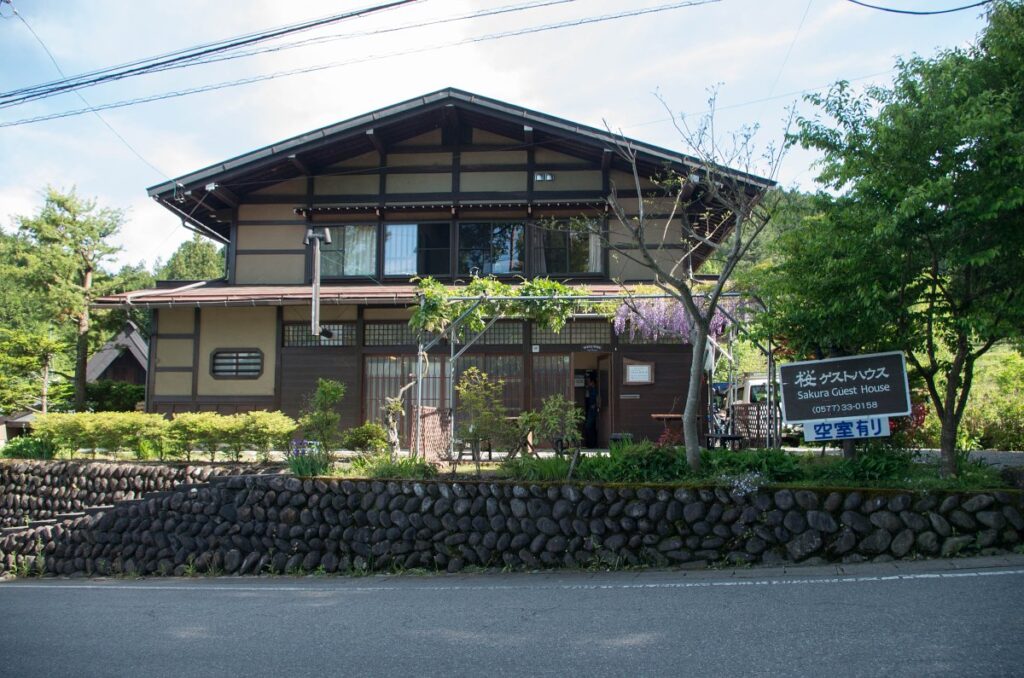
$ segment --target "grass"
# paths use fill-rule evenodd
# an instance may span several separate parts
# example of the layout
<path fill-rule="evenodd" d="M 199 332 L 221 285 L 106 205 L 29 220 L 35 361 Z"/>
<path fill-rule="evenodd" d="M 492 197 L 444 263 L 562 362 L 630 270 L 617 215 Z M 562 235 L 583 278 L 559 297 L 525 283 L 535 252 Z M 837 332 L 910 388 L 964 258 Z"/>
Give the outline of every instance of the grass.
<path fill-rule="evenodd" d="M 675 484 L 707 486 L 757 487 L 765 485 L 804 488 L 838 488 L 905 489 L 919 491 L 961 491 L 1002 489 L 1007 487 L 998 470 L 981 462 L 960 460 L 960 472 L 956 477 L 941 478 L 937 461 L 922 462 L 913 451 L 887 448 L 882 446 L 866 447 L 854 460 L 785 452 L 781 450 L 704 451 L 700 472 L 693 472 L 685 461 L 685 455 L 680 448 L 660 448 L 645 442 L 613 447 L 607 455 L 588 456 L 581 459 L 573 476 L 577 481 L 619 484 Z M 533 482 L 556 482 L 565 479 L 569 460 L 560 458 L 525 458 L 506 463 L 501 468 L 501 475 L 507 480 Z"/>

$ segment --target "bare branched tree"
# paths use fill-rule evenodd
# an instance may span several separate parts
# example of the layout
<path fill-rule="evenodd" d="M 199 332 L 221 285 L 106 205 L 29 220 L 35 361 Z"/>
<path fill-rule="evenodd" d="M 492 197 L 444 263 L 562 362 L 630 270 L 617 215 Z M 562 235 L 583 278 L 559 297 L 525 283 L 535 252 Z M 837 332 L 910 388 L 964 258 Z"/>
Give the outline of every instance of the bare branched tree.
<path fill-rule="evenodd" d="M 663 98 L 658 99 L 670 114 L 683 143 L 690 149 L 694 156 L 684 161 L 688 171 L 667 168 L 654 178 L 633 145 L 619 133 L 615 152 L 632 169 L 632 190 L 612 184 L 607 200 L 616 224 L 601 236 L 612 254 L 647 270 L 654 284 L 682 304 L 690 318 L 688 340 L 694 350 L 683 414 L 683 436 L 688 462 L 694 470 L 699 469 L 701 385 L 709 334 L 723 295 L 737 267 L 771 219 L 778 205 L 779 191 L 772 191 L 786 148 L 784 143 L 771 144 L 759 153 L 756 147 L 757 126 L 747 127 L 729 135 L 725 144 L 718 141 L 714 123 L 716 93 L 709 98 L 709 111 L 695 127 L 688 125 L 684 116 L 675 116 Z M 709 273 L 698 280 L 693 272 L 706 262 Z M 787 133 L 794 116 L 791 110 L 784 124 Z M 656 201 L 660 209 L 650 207 Z"/>

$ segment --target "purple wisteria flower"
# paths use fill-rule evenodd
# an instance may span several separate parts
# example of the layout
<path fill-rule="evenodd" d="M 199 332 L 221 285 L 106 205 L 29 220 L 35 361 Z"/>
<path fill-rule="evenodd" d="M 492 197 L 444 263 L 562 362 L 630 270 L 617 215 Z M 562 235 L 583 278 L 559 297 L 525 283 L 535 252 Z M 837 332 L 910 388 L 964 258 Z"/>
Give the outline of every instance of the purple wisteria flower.
<path fill-rule="evenodd" d="M 613 319 L 613 324 L 616 334 L 621 335 L 628 332 L 631 339 L 639 338 L 656 341 L 665 338 L 689 339 L 694 323 L 682 303 L 674 299 L 641 299 L 629 300 L 620 305 Z M 710 321 L 709 336 L 716 339 L 723 334 L 729 323 L 729 318 L 717 307 Z"/>

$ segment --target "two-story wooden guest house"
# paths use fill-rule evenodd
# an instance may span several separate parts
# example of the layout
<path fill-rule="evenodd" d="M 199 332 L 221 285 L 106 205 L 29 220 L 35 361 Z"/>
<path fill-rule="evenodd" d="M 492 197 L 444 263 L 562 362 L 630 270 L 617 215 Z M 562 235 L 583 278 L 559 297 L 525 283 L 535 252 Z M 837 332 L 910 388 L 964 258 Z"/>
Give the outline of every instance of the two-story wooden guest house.
<path fill-rule="evenodd" d="M 296 415 L 318 377 L 333 377 L 347 384 L 343 426 L 380 418 L 380 406 L 414 373 L 417 341 L 407 323 L 416 292 L 409 279 L 429 275 L 457 286 L 475 274 L 509 278 L 548 276 L 609 293 L 620 291 L 619 284 L 650 281 L 650 272 L 603 246 L 599 236 L 550 229 L 551 220 L 585 217 L 603 225 L 611 241 L 622 240 L 604 205 L 613 183 L 626 206 L 638 200 L 630 166 L 615 153 L 616 138 L 607 132 L 449 88 L 283 141 L 150 188 L 150 195 L 195 230 L 226 245 L 226 271 L 223 280 L 165 285 L 101 299 L 98 307 L 135 306 L 153 309 L 146 408 L 163 413 L 197 410 L 281 409 Z M 689 345 L 633 343 L 615 335 L 609 321 L 579 317 L 558 334 L 521 322 L 499 321 L 459 364 L 476 366 L 505 382 L 505 403 L 511 412 L 539 405 L 542 398 L 557 391 L 581 400 L 587 375 L 597 377 L 601 403 L 599 443 L 620 430 L 655 438 L 662 429 L 651 413 L 681 411 L 691 356 Z M 312 250 L 304 241 L 309 227 L 329 227 L 332 239 L 322 250 L 322 337 L 310 335 Z M 670 169 L 687 173 L 693 162 L 679 153 L 632 141 L 644 177 Z M 424 403 L 445 410 L 446 346 L 431 360 Z M 658 255 L 677 259 L 683 252 L 668 245 Z M 656 185 L 645 179 L 641 187 L 656 196 Z"/>

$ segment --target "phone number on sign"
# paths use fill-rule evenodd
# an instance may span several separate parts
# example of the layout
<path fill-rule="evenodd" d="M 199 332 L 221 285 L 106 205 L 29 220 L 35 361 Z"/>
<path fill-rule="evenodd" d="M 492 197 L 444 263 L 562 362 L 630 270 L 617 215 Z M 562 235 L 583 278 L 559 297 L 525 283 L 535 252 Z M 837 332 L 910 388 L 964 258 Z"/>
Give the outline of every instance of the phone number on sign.
<path fill-rule="evenodd" d="M 847 413 L 876 410 L 879 404 L 875 401 L 867 401 L 864 402 L 818 405 L 811 408 L 813 414 L 843 413 Z"/>

